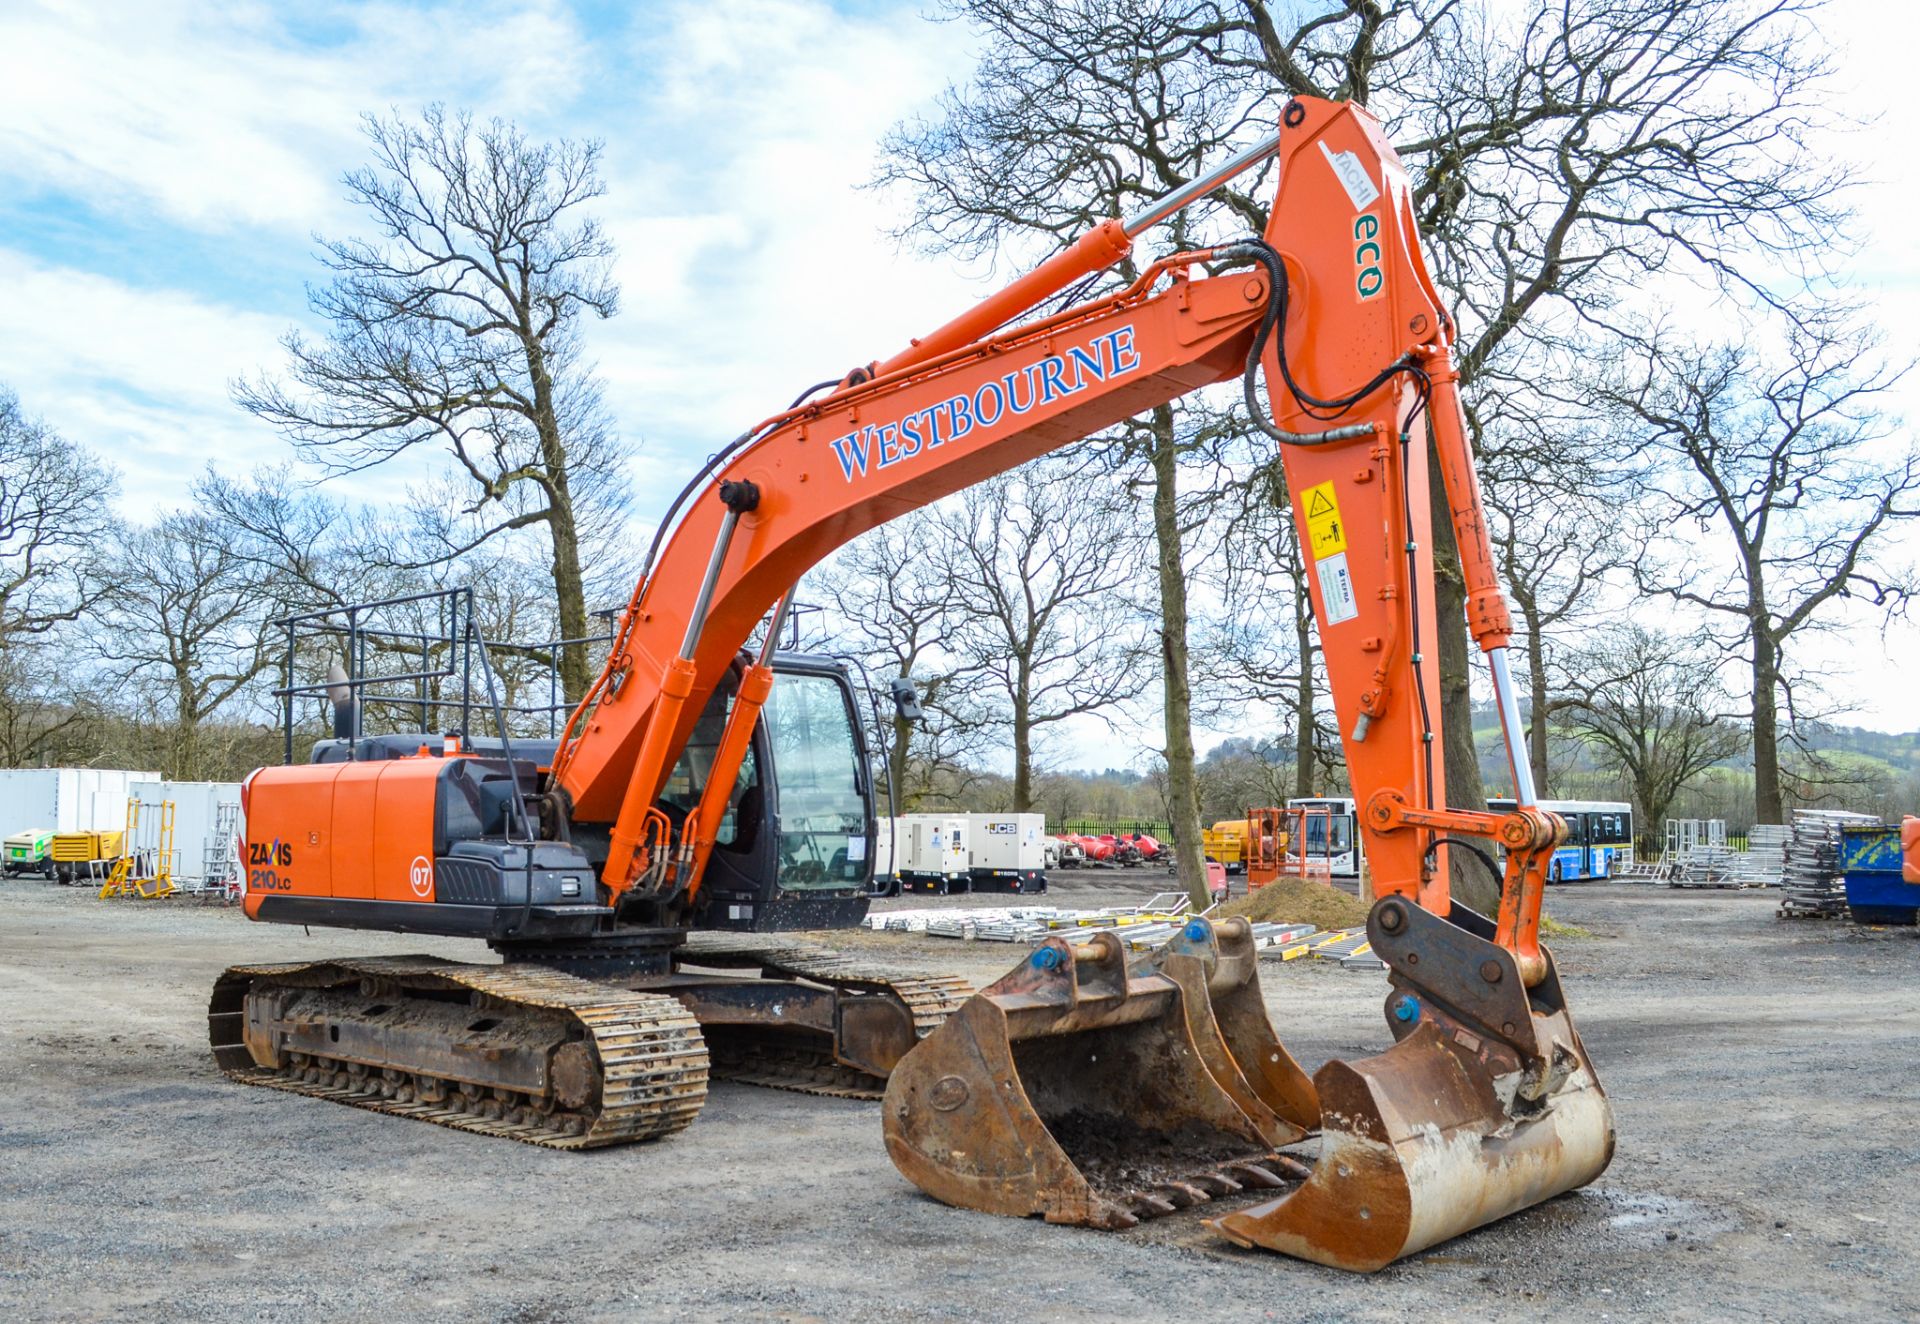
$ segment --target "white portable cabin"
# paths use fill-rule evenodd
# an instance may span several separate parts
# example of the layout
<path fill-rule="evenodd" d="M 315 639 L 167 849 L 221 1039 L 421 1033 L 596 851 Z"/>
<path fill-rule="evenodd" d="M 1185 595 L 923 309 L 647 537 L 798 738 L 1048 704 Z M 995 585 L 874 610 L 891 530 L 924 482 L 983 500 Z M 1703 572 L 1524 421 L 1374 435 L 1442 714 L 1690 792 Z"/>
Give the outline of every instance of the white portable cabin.
<path fill-rule="evenodd" d="M 966 816 L 970 852 L 969 874 L 972 891 L 1037 893 L 1046 891 L 1047 843 L 1043 813 L 1002 814 L 973 813 Z"/>
<path fill-rule="evenodd" d="M 900 819 L 896 839 L 896 869 L 903 891 L 923 891 L 943 893 L 965 889 L 968 879 L 967 825 L 965 817 L 934 814 L 909 814 Z"/>
<path fill-rule="evenodd" d="M 125 831 L 127 802 L 134 784 L 158 780 L 156 772 L 84 768 L 0 769 L 0 837 L 27 830 L 48 830 L 54 832 Z"/>
<path fill-rule="evenodd" d="M 161 781 L 157 778 L 134 783 L 131 794 L 140 802 L 139 847 L 158 849 L 165 803 L 173 804 L 172 871 L 181 880 L 222 881 L 238 868 L 234 839 L 242 830 L 239 783 Z"/>

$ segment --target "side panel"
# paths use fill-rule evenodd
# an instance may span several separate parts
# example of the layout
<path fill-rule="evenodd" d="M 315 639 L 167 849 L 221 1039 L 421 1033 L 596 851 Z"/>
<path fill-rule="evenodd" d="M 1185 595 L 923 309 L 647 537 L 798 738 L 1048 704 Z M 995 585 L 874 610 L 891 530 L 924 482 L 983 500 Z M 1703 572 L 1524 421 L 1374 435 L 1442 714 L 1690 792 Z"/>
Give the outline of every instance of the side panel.
<path fill-rule="evenodd" d="M 368 884 L 374 873 L 374 844 L 371 829 L 375 819 L 375 803 L 380 789 L 382 772 L 392 761 L 381 760 L 328 765 L 336 769 L 334 796 L 330 818 L 330 852 L 335 882 L 335 894 L 344 897 L 368 898 L 374 895 Z"/>
<path fill-rule="evenodd" d="M 331 897 L 334 891 L 329 850 L 337 766 L 298 765 L 260 770 L 252 781 L 243 866 L 246 885 L 245 911 L 250 918 L 257 918 L 261 901 L 270 896 Z"/>
<path fill-rule="evenodd" d="M 363 896 L 382 901 L 430 902 L 435 899 L 433 871 L 434 851 L 435 793 L 442 774 L 450 769 L 450 761 L 428 758 L 385 761 L 381 768 L 371 832 L 370 871 L 365 878 L 336 882 L 337 894 Z M 336 832 L 369 831 L 365 823 L 345 823 L 336 813 Z"/>
<path fill-rule="evenodd" d="M 246 828 L 246 914 L 257 919 L 261 900 L 268 896 L 422 902 L 434 900 L 432 848 L 435 785 L 448 764 L 442 759 L 423 758 L 265 768 L 252 779 Z"/>

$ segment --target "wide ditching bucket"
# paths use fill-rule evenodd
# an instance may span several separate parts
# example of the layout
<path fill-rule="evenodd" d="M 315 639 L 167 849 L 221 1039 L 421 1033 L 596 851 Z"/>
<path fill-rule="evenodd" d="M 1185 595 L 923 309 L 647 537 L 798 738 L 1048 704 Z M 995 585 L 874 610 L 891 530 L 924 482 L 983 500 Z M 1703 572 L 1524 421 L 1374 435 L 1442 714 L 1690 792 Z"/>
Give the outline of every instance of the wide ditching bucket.
<path fill-rule="evenodd" d="M 1247 1012 L 1260 1006 L 1249 932 L 1242 921 L 1223 926 L 1224 945 L 1206 920 L 1184 925 L 1179 946 L 1129 972 L 1126 950 L 1113 934 L 1098 934 L 1082 946 L 1051 938 L 1004 978 L 975 996 L 908 1054 L 891 1075 L 883 1107 L 887 1151 L 901 1171 L 921 1189 L 952 1206 L 1110 1229 L 1243 1190 L 1279 1188 L 1305 1170 L 1272 1151 L 1304 1136 L 1315 1112 L 1311 1085 L 1265 1026 L 1251 1027 Z M 1253 1072 L 1243 1071 L 1225 1033 L 1229 1025 L 1246 1055 L 1265 1054 Z"/>

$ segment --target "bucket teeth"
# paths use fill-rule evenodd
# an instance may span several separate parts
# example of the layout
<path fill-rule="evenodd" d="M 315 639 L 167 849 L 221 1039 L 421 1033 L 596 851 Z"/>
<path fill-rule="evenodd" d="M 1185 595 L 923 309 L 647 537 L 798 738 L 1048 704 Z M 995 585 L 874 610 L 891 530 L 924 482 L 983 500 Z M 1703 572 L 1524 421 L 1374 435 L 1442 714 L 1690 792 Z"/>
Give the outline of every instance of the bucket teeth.
<path fill-rule="evenodd" d="M 1162 1216 L 1174 1213 L 1181 1207 L 1159 1196 L 1143 1192 L 1132 1192 L 1126 1198 L 1134 1213 L 1140 1217 L 1149 1218 Z"/>
<path fill-rule="evenodd" d="M 1258 1189 L 1277 1189 L 1287 1186 L 1288 1182 L 1269 1168 L 1279 1165 L 1273 1161 L 1280 1156 L 1274 1156 L 1266 1165 L 1255 1163 L 1243 1163 L 1232 1165 L 1229 1170 L 1243 1186 Z M 1302 1168 L 1301 1177 L 1308 1175 L 1304 1165 L 1293 1165 Z"/>
<path fill-rule="evenodd" d="M 1161 1182 L 1154 1190 L 1176 1209 L 1183 1209 L 1198 1204 L 1208 1202 L 1211 1198 L 1208 1192 L 1195 1184 L 1179 1181 Z"/>

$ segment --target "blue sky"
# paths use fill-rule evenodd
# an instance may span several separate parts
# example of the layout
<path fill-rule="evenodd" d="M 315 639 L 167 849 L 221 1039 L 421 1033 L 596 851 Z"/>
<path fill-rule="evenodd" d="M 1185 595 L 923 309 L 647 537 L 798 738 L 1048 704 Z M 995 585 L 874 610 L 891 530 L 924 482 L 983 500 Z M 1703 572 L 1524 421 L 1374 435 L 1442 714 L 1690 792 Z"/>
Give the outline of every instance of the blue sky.
<path fill-rule="evenodd" d="M 228 380 L 278 365 L 277 337 L 307 319 L 303 282 L 319 277 L 311 235 L 356 232 L 337 180 L 365 158 L 357 116 L 439 100 L 516 120 L 533 135 L 603 138 L 608 194 L 596 210 L 618 247 L 623 312 L 591 333 L 617 423 L 637 448 L 634 470 L 642 515 L 719 441 L 782 405 L 802 386 L 894 350 L 988 289 L 986 274 L 898 248 L 889 237 L 902 201 L 867 191 L 878 136 L 969 71 L 974 53 L 966 30 L 925 20 L 917 4 L 760 0 L 572 4 L 526 0 L 457 4 L 9 3 L 0 11 L 0 364 L 0 376 L 31 410 L 109 458 L 123 473 L 122 509 L 136 522 L 180 501 L 207 462 L 235 472 L 289 457 L 283 442 L 230 405 Z M 1876 178 L 1856 199 L 1872 236 L 1860 272 L 1894 343 L 1920 349 L 1920 253 L 1910 232 L 1920 190 L 1908 162 L 1878 145 L 1920 141 L 1920 109 L 1904 90 L 1913 21 L 1905 7 L 1843 0 L 1829 11 L 1829 31 L 1841 51 L 1840 108 L 1880 120 L 1871 132 L 1835 142 Z M 1904 627 L 1888 640 L 1857 634 L 1832 644 L 1833 665 L 1857 673 L 1863 722 L 1920 729 L 1920 692 L 1897 679 L 1920 652 L 1920 631 Z M 342 495 L 377 498 L 380 480 L 365 480 Z M 1907 415 L 1920 418 L 1919 387 L 1906 393 Z"/>
<path fill-rule="evenodd" d="M 888 352 L 978 289 L 949 267 L 898 253 L 884 235 L 894 218 L 888 201 L 863 190 L 879 134 L 968 68 L 966 43 L 907 9 L 777 1 L 578 5 L 504 2 L 466 5 L 9 5 L 0 16 L 0 48 L 24 57 L 0 94 L 0 279 L 10 294 L 0 320 L 9 381 L 31 409 L 113 459 L 125 477 L 129 515 L 178 499 L 204 462 L 240 469 L 287 455 L 278 439 L 230 406 L 226 382 L 277 363 L 276 337 L 307 319 L 303 283 L 319 276 L 311 235 L 354 233 L 359 222 L 340 196 L 339 175 L 365 160 L 358 115 L 438 100 L 517 120 L 531 135 L 603 138 L 608 194 L 595 209 L 619 247 L 623 313 L 591 334 L 621 428 L 639 445 L 638 478 L 664 480 L 811 381 Z"/>

